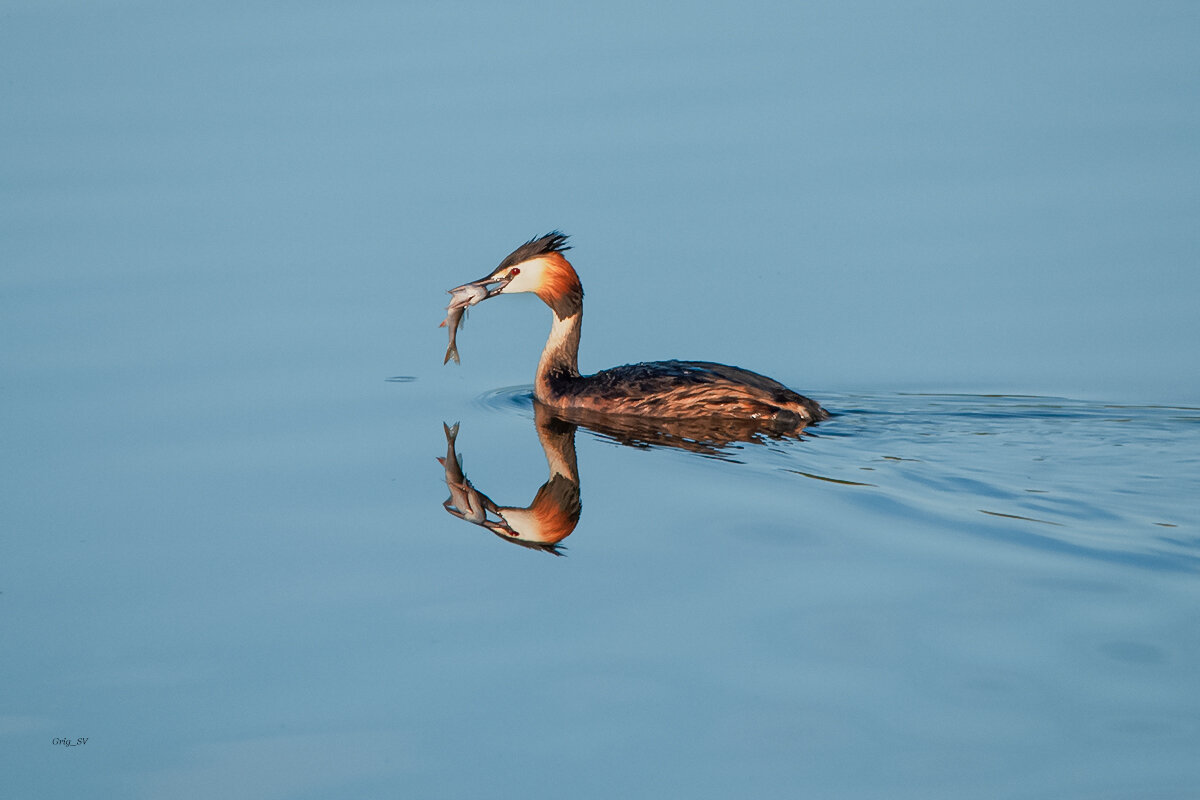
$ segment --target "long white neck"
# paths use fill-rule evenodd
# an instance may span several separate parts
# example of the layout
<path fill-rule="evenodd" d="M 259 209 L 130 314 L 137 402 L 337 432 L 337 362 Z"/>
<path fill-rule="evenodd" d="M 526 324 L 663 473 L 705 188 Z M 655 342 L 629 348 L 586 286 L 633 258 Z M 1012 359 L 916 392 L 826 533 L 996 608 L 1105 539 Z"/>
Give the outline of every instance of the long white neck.
<path fill-rule="evenodd" d="M 539 399 L 546 400 L 550 397 L 549 383 L 550 377 L 578 377 L 578 350 L 580 341 L 582 320 L 582 307 L 566 318 L 559 318 L 556 314 L 552 314 L 553 321 L 549 336 L 539 362 L 535 382 L 535 394 Z"/>

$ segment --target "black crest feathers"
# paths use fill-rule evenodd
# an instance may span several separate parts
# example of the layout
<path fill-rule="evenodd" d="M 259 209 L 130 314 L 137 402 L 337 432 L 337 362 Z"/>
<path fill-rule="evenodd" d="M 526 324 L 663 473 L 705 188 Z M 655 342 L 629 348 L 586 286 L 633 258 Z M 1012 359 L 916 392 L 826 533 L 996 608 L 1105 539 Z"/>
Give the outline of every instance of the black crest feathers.
<path fill-rule="evenodd" d="M 568 236 L 556 230 L 545 235 L 531 240 L 520 246 L 504 259 L 497 268 L 497 272 L 540 256 L 552 253 L 561 253 L 571 248 L 567 243 Z"/>

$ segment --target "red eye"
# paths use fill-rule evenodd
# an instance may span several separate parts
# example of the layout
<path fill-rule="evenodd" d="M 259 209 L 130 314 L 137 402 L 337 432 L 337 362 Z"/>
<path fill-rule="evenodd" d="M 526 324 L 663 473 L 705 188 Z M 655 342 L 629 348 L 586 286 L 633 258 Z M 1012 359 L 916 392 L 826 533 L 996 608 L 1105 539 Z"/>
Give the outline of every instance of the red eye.
<path fill-rule="evenodd" d="M 511 278 L 516 276 L 520 274 L 520 269 L 515 267 L 510 270 L 509 277 Z"/>

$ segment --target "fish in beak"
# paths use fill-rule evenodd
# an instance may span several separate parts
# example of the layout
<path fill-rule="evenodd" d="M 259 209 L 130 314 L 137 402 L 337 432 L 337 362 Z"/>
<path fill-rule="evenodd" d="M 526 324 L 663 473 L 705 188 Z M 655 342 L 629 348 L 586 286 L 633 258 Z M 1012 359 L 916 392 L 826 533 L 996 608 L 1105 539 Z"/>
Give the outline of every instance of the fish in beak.
<path fill-rule="evenodd" d="M 456 332 L 465 319 L 467 308 L 500 293 L 512 279 L 512 275 L 501 278 L 488 277 L 462 285 L 448 291 L 452 296 L 451 301 L 447 308 L 449 314 L 438 327 L 449 327 L 449 344 L 444 360 L 444 364 L 452 359 L 457 363 L 461 363 L 456 343 Z"/>
<path fill-rule="evenodd" d="M 465 284 L 447 291 L 453 295 L 451 304 L 452 308 L 457 303 L 464 303 L 471 305 L 499 294 L 513 278 L 513 273 L 498 278 L 494 274 Z M 466 303 L 466 298 L 475 298 Z"/>

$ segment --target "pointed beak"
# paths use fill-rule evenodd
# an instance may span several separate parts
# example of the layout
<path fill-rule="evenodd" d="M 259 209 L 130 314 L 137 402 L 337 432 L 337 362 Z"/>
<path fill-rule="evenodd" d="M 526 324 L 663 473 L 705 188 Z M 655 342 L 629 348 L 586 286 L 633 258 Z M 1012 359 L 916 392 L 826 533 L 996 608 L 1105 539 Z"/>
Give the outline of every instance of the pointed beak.
<path fill-rule="evenodd" d="M 497 278 L 490 276 L 464 284 L 448 291 L 452 293 L 457 293 L 468 288 L 483 288 L 487 293 L 483 299 L 487 299 L 493 297 L 502 292 L 503 288 L 510 282 L 512 278 L 508 276 L 501 278 Z"/>

